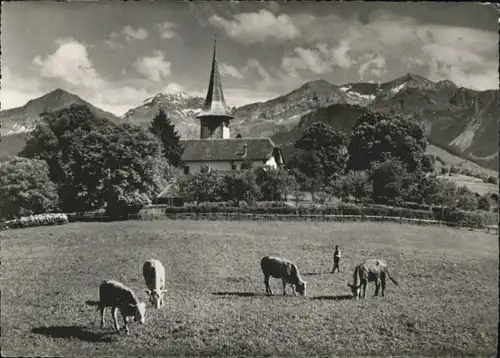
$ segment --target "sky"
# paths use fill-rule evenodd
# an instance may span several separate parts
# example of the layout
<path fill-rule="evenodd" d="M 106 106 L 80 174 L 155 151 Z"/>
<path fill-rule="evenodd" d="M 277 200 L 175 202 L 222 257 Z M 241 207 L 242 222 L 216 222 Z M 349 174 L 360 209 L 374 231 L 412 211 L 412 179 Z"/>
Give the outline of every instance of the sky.
<path fill-rule="evenodd" d="M 1 109 L 23 106 L 28 101 L 59 87 L 78 95 L 101 109 L 120 115 L 158 93 L 172 93 L 180 90 L 205 97 L 210 73 L 214 35 L 217 34 L 217 55 L 226 102 L 230 106 L 240 106 L 252 102 L 265 101 L 288 92 L 311 80 L 323 79 L 338 85 L 353 82 L 386 82 L 410 72 L 435 80 L 448 79 L 461 86 L 479 90 L 498 89 L 498 11 L 494 6 L 477 3 L 355 2 L 245 2 L 231 1 L 215 2 L 151 1 L 131 2 L 77 1 L 65 2 L 2 2 L 1 27 Z"/>

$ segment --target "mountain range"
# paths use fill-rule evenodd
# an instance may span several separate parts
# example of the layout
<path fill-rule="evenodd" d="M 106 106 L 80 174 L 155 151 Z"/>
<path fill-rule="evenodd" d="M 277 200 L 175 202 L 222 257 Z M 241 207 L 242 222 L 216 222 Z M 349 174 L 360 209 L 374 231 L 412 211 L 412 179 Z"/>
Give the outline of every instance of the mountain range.
<path fill-rule="evenodd" d="M 451 81 L 433 81 L 414 74 L 407 74 L 386 83 L 350 83 L 338 86 L 323 80 L 311 81 L 288 93 L 264 102 L 254 103 L 231 109 L 234 118 L 231 122 L 231 136 L 269 136 L 283 148 L 285 156 L 293 151 L 293 144 L 308 125 L 321 120 L 335 128 L 350 132 L 360 114 L 368 109 L 412 116 L 423 124 L 431 144 L 473 162 L 498 171 L 499 90 L 478 91 L 457 86 Z M 201 109 L 204 98 L 193 96 L 186 92 L 179 92 L 171 94 L 161 94 L 145 99 L 141 105 L 128 111 L 120 117 L 101 110 L 73 94 L 58 89 L 32 100 L 21 107 L 0 111 L 2 139 L 0 154 L 14 154 L 23 147 L 25 134 L 36 125 L 40 113 L 68 106 L 73 103 L 86 104 L 96 116 L 107 118 L 115 122 L 126 122 L 147 126 L 160 107 L 165 108 L 183 139 L 199 138 L 199 125 L 196 115 Z"/>

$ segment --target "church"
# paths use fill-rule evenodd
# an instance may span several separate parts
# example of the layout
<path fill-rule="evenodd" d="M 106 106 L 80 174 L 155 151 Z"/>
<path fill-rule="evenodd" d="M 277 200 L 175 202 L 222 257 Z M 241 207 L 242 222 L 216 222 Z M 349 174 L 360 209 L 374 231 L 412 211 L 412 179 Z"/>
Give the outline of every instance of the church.
<path fill-rule="evenodd" d="M 230 127 L 230 122 L 233 118 L 225 102 L 216 55 L 216 40 L 214 40 L 214 48 L 212 64 L 207 94 L 201 111 L 197 116 L 200 122 L 200 138 L 195 140 L 181 140 L 180 143 L 184 149 L 182 159 L 185 167 L 178 169 L 177 177 L 198 172 L 205 166 L 218 171 L 228 171 L 255 168 L 266 165 L 275 168 L 279 168 L 285 163 L 282 152 L 269 137 L 260 138 L 250 137 L 243 138 L 239 135 L 235 138 L 231 138 Z M 159 204 L 182 205 L 178 190 L 173 182 L 154 200 Z"/>
<path fill-rule="evenodd" d="M 206 98 L 202 110 L 197 116 L 200 122 L 200 140 L 183 140 L 180 144 L 184 146 L 183 160 L 185 165 L 179 174 L 197 173 L 204 165 L 217 170 L 238 170 L 250 167 L 254 168 L 260 166 L 267 165 L 276 168 L 284 164 L 282 152 L 273 142 L 270 138 L 231 138 L 230 127 L 230 121 L 234 118 L 230 113 L 224 99 L 221 80 L 216 55 L 216 40 L 214 40 L 214 48 L 212 65 Z"/>

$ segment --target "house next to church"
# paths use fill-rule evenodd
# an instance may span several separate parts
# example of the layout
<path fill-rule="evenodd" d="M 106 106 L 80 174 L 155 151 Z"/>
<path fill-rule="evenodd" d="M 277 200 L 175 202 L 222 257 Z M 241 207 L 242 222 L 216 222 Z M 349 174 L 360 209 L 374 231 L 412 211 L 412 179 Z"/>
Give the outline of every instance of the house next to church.
<path fill-rule="evenodd" d="M 178 171 L 180 175 L 198 172 L 205 165 L 217 170 L 238 170 L 250 167 L 256 167 L 266 165 L 276 168 L 284 164 L 282 152 L 273 142 L 270 138 L 231 138 L 230 131 L 230 122 L 233 118 L 226 105 L 223 93 L 219 70 L 216 57 L 216 41 L 215 39 L 212 65 L 206 98 L 202 110 L 197 116 L 200 121 L 200 140 L 184 140 L 180 142 L 184 147 L 183 160 L 186 166 Z"/>
<path fill-rule="evenodd" d="M 200 121 L 200 139 L 194 140 L 180 140 L 181 144 L 184 148 L 182 159 L 185 163 L 184 167 L 178 170 L 177 176 L 198 172 L 204 166 L 220 171 L 228 171 L 259 167 L 266 165 L 277 168 L 284 164 L 283 154 L 270 138 L 255 138 L 249 137 L 243 138 L 239 135 L 235 138 L 231 138 L 230 131 L 230 120 L 234 118 L 230 113 L 225 102 L 216 56 L 216 41 L 215 39 L 211 73 L 206 98 L 202 110 L 197 116 Z M 155 199 L 157 204 L 183 205 L 183 200 L 174 181 Z"/>

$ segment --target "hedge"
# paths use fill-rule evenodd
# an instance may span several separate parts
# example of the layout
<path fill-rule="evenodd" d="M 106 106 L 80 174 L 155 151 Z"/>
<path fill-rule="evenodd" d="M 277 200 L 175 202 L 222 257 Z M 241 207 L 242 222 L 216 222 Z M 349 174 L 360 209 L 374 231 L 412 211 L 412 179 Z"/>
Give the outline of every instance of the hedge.
<path fill-rule="evenodd" d="M 44 226 L 59 225 L 69 223 L 68 218 L 66 214 L 60 213 L 47 213 L 43 214 L 29 216 L 7 221 L 1 222 L 1 229 L 8 229 L 27 228 L 31 227 Z"/>
<path fill-rule="evenodd" d="M 220 213 L 262 214 L 275 215 L 329 215 L 375 216 L 386 217 L 397 217 L 427 220 L 435 220 L 457 224 L 463 226 L 481 228 L 498 222 L 498 216 L 494 213 L 478 211 L 470 212 L 437 208 L 433 208 L 432 212 L 428 210 L 415 210 L 406 208 L 394 207 L 368 206 L 361 206 L 342 204 L 337 206 L 317 205 L 311 205 L 294 207 L 283 205 L 270 205 L 234 206 L 216 203 L 208 203 L 197 206 L 169 207 L 165 207 L 165 214 L 169 216 L 173 214 Z"/>

